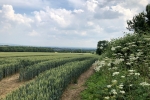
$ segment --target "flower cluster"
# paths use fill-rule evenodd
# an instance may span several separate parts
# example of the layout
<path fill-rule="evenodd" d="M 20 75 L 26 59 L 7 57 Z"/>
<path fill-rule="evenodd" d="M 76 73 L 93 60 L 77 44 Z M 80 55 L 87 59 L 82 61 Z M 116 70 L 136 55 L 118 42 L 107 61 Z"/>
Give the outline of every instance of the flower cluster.
<path fill-rule="evenodd" d="M 150 82 L 149 80 L 150 76 L 150 65 L 149 61 L 150 57 L 150 49 L 148 48 L 150 44 L 150 41 L 146 43 L 146 42 L 142 40 L 138 41 L 136 37 L 132 42 L 128 42 L 124 44 L 121 44 L 117 46 L 114 41 L 115 47 L 113 44 L 111 48 L 110 46 L 111 57 L 106 59 L 110 59 L 109 60 L 103 59 L 103 60 L 99 62 L 98 66 L 94 69 L 98 72 L 102 70 L 99 70 L 103 67 L 107 73 L 108 80 L 107 84 L 108 83 L 105 88 L 107 88 L 108 89 L 104 89 L 106 93 L 105 92 L 105 97 L 102 97 L 106 100 L 113 99 L 113 100 L 123 98 L 121 99 L 127 98 L 123 96 L 125 96 L 135 94 L 134 92 L 137 91 L 136 88 L 139 89 L 143 89 L 140 87 L 149 87 L 150 85 L 148 82 Z M 140 90 L 143 91 L 150 91 L 150 88 L 144 88 L 148 90 Z M 144 82 L 141 81 L 145 80 L 144 81 Z M 147 82 L 145 81 L 148 80 Z"/>

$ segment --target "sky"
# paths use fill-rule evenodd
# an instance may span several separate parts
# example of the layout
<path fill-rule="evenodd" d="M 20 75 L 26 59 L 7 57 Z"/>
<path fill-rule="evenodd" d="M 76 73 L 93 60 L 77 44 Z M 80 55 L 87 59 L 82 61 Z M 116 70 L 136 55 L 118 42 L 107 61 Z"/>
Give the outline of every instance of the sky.
<path fill-rule="evenodd" d="M 27 45 L 32 46 L 44 46 L 67 47 L 86 47 L 97 48 L 97 42 L 101 40 L 109 40 L 120 37 L 124 36 L 124 32 L 128 32 L 127 27 L 126 21 L 131 19 L 137 14 L 145 10 L 146 5 L 150 2 L 149 0 L 92 0 L 0 0 L 0 43 L 7 44 Z"/>

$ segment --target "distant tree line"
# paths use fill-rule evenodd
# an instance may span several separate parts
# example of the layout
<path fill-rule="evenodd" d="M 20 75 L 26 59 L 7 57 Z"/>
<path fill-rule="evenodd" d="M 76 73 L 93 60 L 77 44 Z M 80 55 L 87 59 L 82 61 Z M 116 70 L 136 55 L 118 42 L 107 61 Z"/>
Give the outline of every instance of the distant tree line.
<path fill-rule="evenodd" d="M 53 52 L 68 53 L 91 53 L 95 51 L 96 50 L 90 49 L 76 49 L 64 48 L 66 49 L 62 48 L 57 48 L 43 47 L 38 47 L 24 46 L 12 46 L 2 45 L 4 46 L 0 46 L 0 52 Z"/>
<path fill-rule="evenodd" d="M 0 46 L 0 52 L 53 52 L 55 51 L 51 48 L 41 47 L 35 47 L 21 46 Z"/>

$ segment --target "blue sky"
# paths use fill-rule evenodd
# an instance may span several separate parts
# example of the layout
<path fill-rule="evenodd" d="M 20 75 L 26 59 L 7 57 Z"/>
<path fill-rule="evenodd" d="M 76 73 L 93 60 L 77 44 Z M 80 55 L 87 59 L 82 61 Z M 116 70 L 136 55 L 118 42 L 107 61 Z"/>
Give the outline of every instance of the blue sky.
<path fill-rule="evenodd" d="M 1 0 L 0 3 L 0 43 L 11 44 L 27 45 L 36 46 L 41 46 L 76 47 L 92 47 L 96 48 L 98 40 L 110 40 L 114 38 L 120 37 L 124 35 L 123 32 L 127 32 L 126 27 L 127 27 L 126 20 L 132 19 L 134 15 L 140 12 L 145 11 L 145 7 L 150 1 L 148 0 L 139 0 L 137 3 L 137 0 Z"/>

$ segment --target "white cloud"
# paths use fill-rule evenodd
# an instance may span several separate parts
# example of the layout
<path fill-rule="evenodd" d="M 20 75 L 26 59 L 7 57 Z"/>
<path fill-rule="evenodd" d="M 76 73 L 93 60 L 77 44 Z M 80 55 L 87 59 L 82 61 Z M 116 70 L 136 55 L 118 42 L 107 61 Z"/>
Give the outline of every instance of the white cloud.
<path fill-rule="evenodd" d="M 16 44 L 26 45 L 49 46 L 55 46 L 86 47 L 96 47 L 98 41 L 101 40 L 114 38 L 119 36 L 123 36 L 123 32 L 126 31 L 126 20 L 132 19 L 134 15 L 140 12 L 145 10 L 145 6 L 149 0 L 142 0 L 138 1 L 132 0 L 112 0 L 114 1 L 106 0 L 66 0 L 60 1 L 48 0 L 50 1 L 44 0 L 27 0 L 23 1 L 17 0 L 1 0 L 0 3 L 1 8 L 0 9 L 0 43 L 4 43 L 4 42 Z M 28 39 L 28 41 L 25 40 Z"/>
<path fill-rule="evenodd" d="M 38 12 L 39 11 L 36 11 L 34 12 L 35 16 L 35 20 L 40 23 L 41 22 L 45 22 L 53 24 L 54 22 L 54 25 L 57 24 L 61 27 L 67 27 L 70 23 L 71 18 L 72 16 L 71 15 L 72 11 L 69 11 L 65 9 L 55 9 L 47 7 L 42 10 Z"/>
<path fill-rule="evenodd" d="M 38 9 L 43 8 L 43 4 L 45 6 L 49 4 L 50 3 L 46 0 L 0 0 L 0 6 L 7 5 L 12 5 L 14 7 L 28 9 Z"/>
<path fill-rule="evenodd" d="M 35 37 L 35 36 L 39 36 L 41 35 L 34 30 L 30 31 L 32 32 L 28 32 L 30 33 L 27 35 Z"/>
<path fill-rule="evenodd" d="M 94 23 L 90 21 L 89 22 L 88 20 L 87 25 L 92 26 L 94 25 Z"/>
<path fill-rule="evenodd" d="M 82 32 L 81 33 L 82 36 L 86 36 L 88 34 L 84 31 Z"/>
<path fill-rule="evenodd" d="M 83 13 L 85 11 L 81 9 L 76 10 L 76 9 L 72 12 L 79 13 Z"/>
<path fill-rule="evenodd" d="M 29 24 L 33 22 L 33 20 L 32 19 L 27 17 L 24 15 L 19 14 L 15 14 L 15 11 L 14 11 L 12 6 L 10 5 L 3 5 L 2 9 L 0 15 L 1 13 L 2 18 L 5 20 L 11 21 L 24 24 L 27 25 L 31 25 Z"/>
<path fill-rule="evenodd" d="M 90 0 L 86 2 L 87 9 L 92 12 L 95 12 L 95 10 L 98 5 L 98 1 L 96 0 Z"/>

